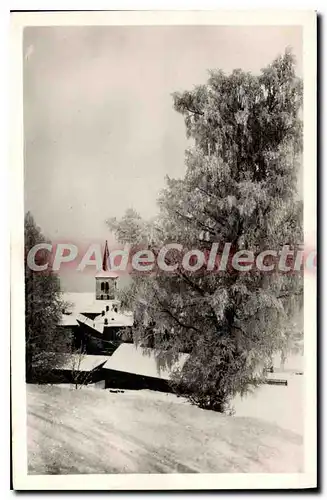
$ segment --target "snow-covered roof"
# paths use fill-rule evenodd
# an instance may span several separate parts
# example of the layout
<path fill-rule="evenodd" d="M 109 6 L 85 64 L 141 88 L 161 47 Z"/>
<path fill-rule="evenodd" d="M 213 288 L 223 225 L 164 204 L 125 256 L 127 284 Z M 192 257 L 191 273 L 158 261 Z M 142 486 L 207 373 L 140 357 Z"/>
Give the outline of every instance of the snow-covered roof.
<path fill-rule="evenodd" d="M 114 303 L 119 304 L 119 300 L 104 300 L 96 299 L 95 294 L 87 292 L 75 293 L 67 292 L 69 293 L 63 293 L 63 300 L 69 304 L 68 310 L 73 314 L 84 313 L 82 312 L 98 313 L 100 314 L 102 310 L 104 310 L 107 304 L 112 304 Z"/>
<path fill-rule="evenodd" d="M 64 326 L 77 326 L 78 324 L 76 315 L 71 314 L 69 315 L 63 314 L 61 320 L 61 325 Z"/>
<path fill-rule="evenodd" d="M 70 314 L 62 314 L 62 326 L 75 326 L 79 324 L 77 320 L 81 321 L 80 315 L 90 313 L 99 315 L 105 310 L 105 316 L 97 319 L 96 322 L 105 323 L 104 319 L 107 319 L 106 326 L 118 326 L 116 327 L 132 326 L 133 322 L 133 313 L 126 311 L 120 311 L 119 306 L 117 312 L 113 309 L 121 303 L 117 300 L 97 300 L 94 293 L 69 293 L 63 293 L 63 300 L 69 304 L 66 311 Z M 106 311 L 107 306 L 109 306 L 109 311 Z"/>
<path fill-rule="evenodd" d="M 96 317 L 92 319 L 82 314 L 78 314 L 76 318 L 78 323 L 86 324 L 87 325 L 95 330 L 100 333 L 103 333 L 105 327 L 128 327 L 133 326 L 133 315 L 116 312 L 111 309 L 109 311 L 105 311 L 104 315 L 101 314 Z"/>
<path fill-rule="evenodd" d="M 63 300 L 69 304 L 68 310 L 72 312 L 72 313 L 76 312 L 80 312 L 86 308 L 95 301 L 95 296 L 94 292 L 67 292 L 62 294 Z"/>
<path fill-rule="evenodd" d="M 70 314 L 62 314 L 62 319 L 61 324 L 64 326 L 78 326 L 77 318 L 78 314 L 82 312 L 91 312 L 88 309 L 90 305 L 94 303 L 95 299 L 94 293 L 84 292 L 78 293 L 68 292 L 62 294 L 63 300 L 68 304 L 67 311 Z M 102 312 L 100 308 L 99 313 Z"/>
<path fill-rule="evenodd" d="M 188 354 L 181 353 L 177 362 L 173 362 L 170 367 L 166 366 L 161 366 L 157 358 L 157 354 L 154 349 L 139 347 L 133 344 L 122 343 L 115 351 L 102 368 L 123 372 L 167 380 L 170 378 L 171 374 L 174 369 L 181 369 L 189 356 Z"/>
<path fill-rule="evenodd" d="M 100 367 L 110 359 L 110 356 L 89 355 L 79 354 L 72 354 L 66 358 L 64 363 L 56 367 L 57 369 L 64 370 L 71 370 L 89 372 L 95 369 Z"/>

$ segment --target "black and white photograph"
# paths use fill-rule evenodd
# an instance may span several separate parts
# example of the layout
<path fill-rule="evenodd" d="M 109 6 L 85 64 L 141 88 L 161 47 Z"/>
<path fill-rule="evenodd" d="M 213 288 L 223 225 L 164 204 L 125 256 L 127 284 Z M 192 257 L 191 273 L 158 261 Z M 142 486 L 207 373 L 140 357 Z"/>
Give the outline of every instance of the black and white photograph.
<path fill-rule="evenodd" d="M 11 194 L 14 217 L 12 225 L 11 318 L 13 473 L 15 489 L 193 490 L 315 488 L 317 468 L 316 335 L 316 99 L 316 15 L 313 11 L 139 12 L 102 12 L 12 13 L 13 100 L 15 105 L 12 124 L 14 185 Z"/>

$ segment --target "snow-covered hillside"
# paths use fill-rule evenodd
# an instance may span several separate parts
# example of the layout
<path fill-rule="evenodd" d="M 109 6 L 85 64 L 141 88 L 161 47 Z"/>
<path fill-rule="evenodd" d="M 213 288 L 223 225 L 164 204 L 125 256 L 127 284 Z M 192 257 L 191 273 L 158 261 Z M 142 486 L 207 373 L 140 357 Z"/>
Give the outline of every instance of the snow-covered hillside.
<path fill-rule="evenodd" d="M 231 472 L 301 472 L 303 454 L 302 437 L 294 432 L 283 429 L 269 422 L 251 417 L 226 416 L 200 409 L 173 395 L 148 391 L 127 391 L 123 393 L 112 393 L 107 390 L 92 389 L 76 390 L 65 387 L 28 385 L 27 389 L 28 405 L 28 445 L 29 473 L 38 474 L 117 473 L 121 472 L 142 473 L 188 473 L 199 472 L 208 473 Z"/>

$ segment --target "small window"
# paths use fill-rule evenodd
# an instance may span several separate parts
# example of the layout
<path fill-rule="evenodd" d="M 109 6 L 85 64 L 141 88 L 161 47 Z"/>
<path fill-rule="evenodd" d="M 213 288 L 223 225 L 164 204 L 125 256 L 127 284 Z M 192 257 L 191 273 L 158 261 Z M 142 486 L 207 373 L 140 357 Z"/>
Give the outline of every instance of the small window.
<path fill-rule="evenodd" d="M 117 307 L 114 307 L 114 312 L 117 313 L 118 313 L 118 311 Z"/>
<path fill-rule="evenodd" d="M 106 309 L 107 313 L 109 310 L 109 306 L 107 304 Z"/>
<path fill-rule="evenodd" d="M 102 314 L 103 317 L 105 315 L 105 311 L 103 310 L 101 314 Z"/>
<path fill-rule="evenodd" d="M 101 282 L 101 291 L 104 291 L 105 285 L 104 287 L 105 283 L 103 282 Z"/>
<path fill-rule="evenodd" d="M 104 324 L 107 325 L 108 325 L 108 320 L 106 317 L 104 320 Z"/>
<path fill-rule="evenodd" d="M 103 300 L 103 296 L 104 297 L 101 293 L 101 298 L 100 296 L 101 300 Z"/>

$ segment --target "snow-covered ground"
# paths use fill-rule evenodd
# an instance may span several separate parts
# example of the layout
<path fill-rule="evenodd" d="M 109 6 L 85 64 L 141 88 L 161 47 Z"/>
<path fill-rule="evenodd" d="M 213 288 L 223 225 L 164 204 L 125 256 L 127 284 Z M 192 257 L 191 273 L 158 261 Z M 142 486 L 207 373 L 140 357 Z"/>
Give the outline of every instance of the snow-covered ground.
<path fill-rule="evenodd" d="M 280 426 L 280 427 L 291 430 L 299 434 L 303 434 L 303 425 L 304 411 L 303 404 L 304 376 L 284 373 L 282 374 L 276 374 L 276 378 L 287 380 L 288 386 L 280 385 L 263 385 L 258 388 L 251 394 L 247 394 L 244 398 L 236 397 L 232 403 L 235 410 L 235 416 L 256 417 Z"/>
<path fill-rule="evenodd" d="M 201 472 L 205 473 L 224 472 L 300 472 L 302 468 L 303 450 L 302 439 L 300 435 L 260 418 L 260 412 L 247 409 L 251 416 L 241 416 L 242 411 L 246 413 L 243 401 L 237 411 L 237 415 L 232 417 L 200 409 L 173 395 L 148 391 L 126 391 L 122 393 L 112 393 L 108 390 L 95 389 L 77 390 L 67 387 L 28 385 L 27 389 L 28 405 L 28 456 L 30 474 L 117 473 L 121 472 L 146 473 Z M 264 395 L 270 389 L 275 386 L 262 387 Z M 258 398 L 270 399 L 267 394 Z"/>

